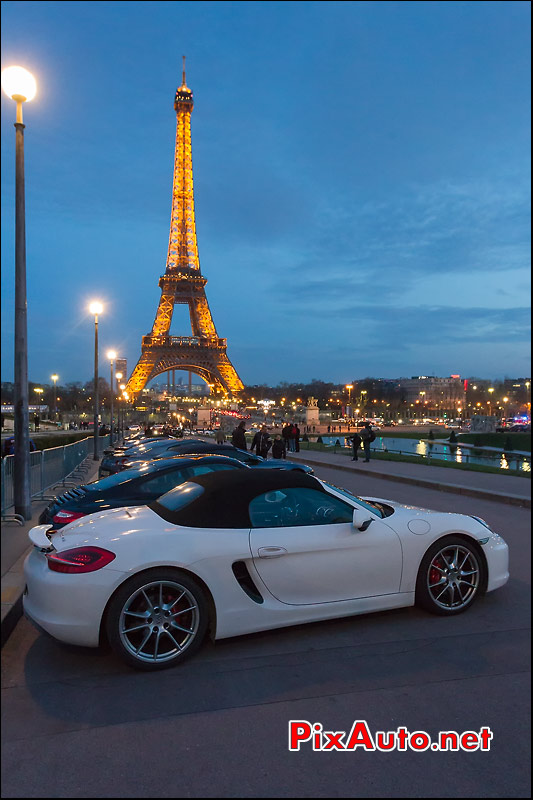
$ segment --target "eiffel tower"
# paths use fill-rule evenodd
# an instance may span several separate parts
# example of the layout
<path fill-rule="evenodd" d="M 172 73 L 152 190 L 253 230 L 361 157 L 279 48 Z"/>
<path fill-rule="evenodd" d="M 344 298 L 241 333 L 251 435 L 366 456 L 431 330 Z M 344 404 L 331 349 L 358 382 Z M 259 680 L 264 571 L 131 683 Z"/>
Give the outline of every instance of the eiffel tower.
<path fill-rule="evenodd" d="M 183 57 L 183 82 L 176 92 L 174 106 L 177 116 L 177 127 L 174 162 L 172 208 L 169 243 L 165 274 L 160 279 L 161 296 L 151 333 L 142 337 L 142 353 L 129 379 L 125 390 L 132 399 L 136 398 L 150 380 L 160 374 L 172 369 L 186 370 L 202 377 L 216 394 L 235 395 L 244 387 L 226 352 L 227 340 L 218 337 L 205 292 L 206 278 L 201 275 L 195 225 L 190 120 L 193 107 L 193 93 L 186 85 L 185 72 L 185 57 Z M 169 336 L 175 303 L 189 305 L 192 336 Z"/>

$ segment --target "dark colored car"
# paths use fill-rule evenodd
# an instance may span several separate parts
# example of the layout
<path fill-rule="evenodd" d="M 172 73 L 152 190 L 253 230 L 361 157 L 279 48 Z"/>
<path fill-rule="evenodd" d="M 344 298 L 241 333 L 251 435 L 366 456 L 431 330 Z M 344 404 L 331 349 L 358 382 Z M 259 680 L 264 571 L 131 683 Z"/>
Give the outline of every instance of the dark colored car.
<path fill-rule="evenodd" d="M 139 432 L 139 434 L 126 438 L 121 445 L 114 445 L 103 450 L 104 455 L 105 454 L 117 453 L 122 452 L 128 449 L 142 445 L 147 445 L 148 443 L 166 441 L 173 439 L 172 435 L 146 437 L 143 433 Z"/>
<path fill-rule="evenodd" d="M 2 457 L 14 454 L 14 446 L 15 436 L 10 436 L 3 440 L 2 445 Z M 36 451 L 37 449 L 34 442 L 30 437 L 29 442 L 29 448 L 30 452 Z"/>
<path fill-rule="evenodd" d="M 143 466 L 116 473 L 100 480 L 73 489 L 54 499 L 39 517 L 39 524 L 51 524 L 58 529 L 86 515 L 100 511 L 127 506 L 144 505 L 152 502 L 162 495 L 184 482 L 208 472 L 232 469 L 248 469 L 241 461 L 224 456 L 212 455 L 185 455 L 151 462 Z"/>
<path fill-rule="evenodd" d="M 313 474 L 313 469 L 306 464 L 277 459 L 265 459 L 250 452 L 239 449 L 230 444 L 219 444 L 197 440 L 182 441 L 178 446 L 173 445 L 169 448 L 154 453 L 145 460 L 150 461 L 168 457 L 175 454 L 180 455 L 186 453 L 224 455 L 241 461 L 248 466 L 256 468 L 292 470 Z M 119 470 L 127 470 L 133 467 L 137 467 L 146 461 L 142 458 L 137 457 L 121 461 L 118 467 Z"/>
<path fill-rule="evenodd" d="M 182 444 L 181 440 L 178 440 L 170 437 L 160 438 L 150 438 L 142 441 L 131 446 L 122 446 L 104 451 L 103 457 L 99 469 L 99 477 L 104 477 L 110 474 L 117 472 L 120 464 L 133 458 L 139 458 L 147 460 L 151 460 L 153 454 L 157 452 L 163 453 L 167 447 L 173 444 Z"/>

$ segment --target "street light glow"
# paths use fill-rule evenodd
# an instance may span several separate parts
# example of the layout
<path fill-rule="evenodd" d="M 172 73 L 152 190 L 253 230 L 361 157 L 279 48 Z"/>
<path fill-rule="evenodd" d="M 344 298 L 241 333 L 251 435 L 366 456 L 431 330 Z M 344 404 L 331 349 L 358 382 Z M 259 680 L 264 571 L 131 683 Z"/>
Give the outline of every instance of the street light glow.
<path fill-rule="evenodd" d="M 110 361 L 114 361 L 116 359 L 117 355 L 116 351 L 112 350 L 110 350 L 107 352 L 107 356 Z M 97 313 L 99 312 L 94 312 Z"/>
<path fill-rule="evenodd" d="M 93 301 L 89 306 L 89 310 L 91 314 L 97 315 L 102 313 L 103 311 L 103 305 L 99 302 Z"/>
<path fill-rule="evenodd" d="M 57 374 L 53 374 L 52 376 L 51 374 L 51 381 L 52 379 L 55 383 L 57 381 L 59 376 Z"/>
<path fill-rule="evenodd" d="M 30 101 L 35 97 L 36 91 L 36 81 L 32 74 L 24 68 L 19 66 L 11 66 L 3 70 L 1 76 L 1 84 L 4 91 L 10 98 L 18 102 Z"/>
<path fill-rule="evenodd" d="M 119 381 L 123 378 L 123 374 L 120 372 L 116 372 L 115 374 L 115 378 L 118 382 Z"/>

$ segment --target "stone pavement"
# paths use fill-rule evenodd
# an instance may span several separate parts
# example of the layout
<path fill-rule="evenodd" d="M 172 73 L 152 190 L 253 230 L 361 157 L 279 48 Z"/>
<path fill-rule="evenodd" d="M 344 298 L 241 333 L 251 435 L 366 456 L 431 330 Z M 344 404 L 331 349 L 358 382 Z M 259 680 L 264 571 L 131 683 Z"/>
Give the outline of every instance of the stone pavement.
<path fill-rule="evenodd" d="M 32 503 L 32 519 L 21 525 L 14 521 L 3 521 L 0 541 L 1 551 L 1 641 L 2 647 L 22 614 L 22 594 L 24 589 L 23 566 L 25 558 L 31 547 L 28 535 L 29 530 L 38 524 L 38 519 L 40 514 L 48 504 L 49 500 L 34 499 Z M 89 482 L 97 476 L 97 472 L 100 461 L 95 461 L 87 459 L 89 470 L 80 484 Z M 61 494 L 68 489 L 60 484 L 46 491 L 50 495 Z"/>
<path fill-rule="evenodd" d="M 317 466 L 332 467 L 352 472 L 356 471 L 373 475 L 377 478 L 396 481 L 456 493 L 523 506 L 530 507 L 531 491 L 531 483 L 529 478 L 465 470 L 422 464 L 381 460 L 376 459 L 366 463 L 360 458 L 357 462 L 353 462 L 347 453 L 335 453 L 331 451 L 305 450 L 305 442 L 299 453 L 287 453 L 287 460 L 301 460 L 313 467 Z"/>

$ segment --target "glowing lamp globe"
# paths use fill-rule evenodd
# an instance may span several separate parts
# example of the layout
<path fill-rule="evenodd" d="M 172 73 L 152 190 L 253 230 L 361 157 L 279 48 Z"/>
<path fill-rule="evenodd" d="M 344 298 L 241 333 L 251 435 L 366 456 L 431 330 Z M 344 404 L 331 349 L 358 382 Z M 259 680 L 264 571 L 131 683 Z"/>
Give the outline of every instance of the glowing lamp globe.
<path fill-rule="evenodd" d="M 32 74 L 24 68 L 19 66 L 12 66 L 3 70 L 1 76 L 1 84 L 3 89 L 7 95 L 16 101 L 30 101 L 35 97 L 36 91 L 36 82 Z"/>
<path fill-rule="evenodd" d="M 103 311 L 103 306 L 101 303 L 97 302 L 93 302 L 89 305 L 89 309 L 90 313 L 97 315 L 102 313 Z"/>
<path fill-rule="evenodd" d="M 112 350 L 110 350 L 107 352 L 107 356 L 110 361 L 114 361 L 115 360 L 117 355 L 116 351 Z"/>

